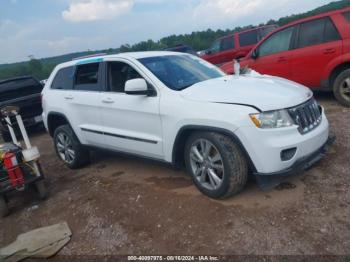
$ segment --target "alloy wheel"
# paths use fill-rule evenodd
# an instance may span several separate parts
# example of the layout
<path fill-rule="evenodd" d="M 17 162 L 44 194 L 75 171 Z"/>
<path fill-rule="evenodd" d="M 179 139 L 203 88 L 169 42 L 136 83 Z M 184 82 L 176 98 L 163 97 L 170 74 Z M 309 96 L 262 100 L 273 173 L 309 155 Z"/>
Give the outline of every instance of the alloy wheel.
<path fill-rule="evenodd" d="M 341 85 L 340 92 L 341 95 L 345 100 L 350 101 L 350 77 L 349 77 L 345 79 Z"/>
<path fill-rule="evenodd" d="M 61 159 L 67 163 L 70 164 L 75 160 L 75 152 L 73 148 L 72 140 L 64 133 L 59 133 L 57 136 L 56 146 L 57 148 L 58 153 Z"/>
<path fill-rule="evenodd" d="M 190 151 L 190 160 L 191 168 L 196 180 L 200 183 L 201 186 L 209 190 L 214 190 L 218 189 L 221 185 L 223 181 L 224 175 L 224 166 L 222 157 L 217 148 L 209 141 L 205 139 L 199 139 L 192 144 Z"/>

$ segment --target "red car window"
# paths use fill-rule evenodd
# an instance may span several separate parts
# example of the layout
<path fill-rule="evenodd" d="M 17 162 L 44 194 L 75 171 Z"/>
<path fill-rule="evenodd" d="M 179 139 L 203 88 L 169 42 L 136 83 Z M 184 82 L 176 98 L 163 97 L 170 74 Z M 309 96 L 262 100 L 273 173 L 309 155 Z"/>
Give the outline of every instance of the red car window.
<path fill-rule="evenodd" d="M 294 29 L 294 27 L 289 27 L 274 34 L 261 44 L 259 48 L 259 56 L 261 57 L 289 50 L 291 45 L 291 41 Z"/>
<path fill-rule="evenodd" d="M 343 15 L 350 23 L 350 12 L 344 12 Z"/>
<path fill-rule="evenodd" d="M 241 33 L 239 36 L 239 40 L 240 46 L 246 46 L 253 45 L 257 43 L 258 43 L 258 31 L 256 30 L 252 31 L 246 32 L 245 33 Z"/>
<path fill-rule="evenodd" d="M 222 39 L 221 44 L 221 46 L 220 51 L 224 51 L 232 49 L 236 48 L 235 47 L 234 42 L 234 38 L 232 37 L 228 37 L 230 38 L 226 38 Z"/>
<path fill-rule="evenodd" d="M 327 42 L 338 40 L 340 39 L 339 33 L 337 31 L 333 23 L 329 17 L 318 19 L 307 22 L 300 24 L 298 49 L 299 48 L 321 44 Z"/>

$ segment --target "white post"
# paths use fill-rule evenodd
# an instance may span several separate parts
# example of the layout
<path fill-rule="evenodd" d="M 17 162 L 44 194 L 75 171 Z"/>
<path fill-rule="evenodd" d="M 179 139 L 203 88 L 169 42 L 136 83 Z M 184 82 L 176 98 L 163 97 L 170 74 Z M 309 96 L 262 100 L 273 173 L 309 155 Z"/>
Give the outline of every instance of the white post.
<path fill-rule="evenodd" d="M 12 124 L 9 116 L 6 116 L 5 119 L 10 133 L 12 140 L 15 145 L 20 146 L 20 144 L 17 139 L 14 131 L 12 127 Z"/>
<path fill-rule="evenodd" d="M 32 147 L 26 130 L 23 123 L 22 117 L 20 115 L 16 114 L 16 119 L 19 127 L 21 131 L 22 135 L 23 138 L 27 149 L 31 149 Z M 33 161 L 33 166 L 37 177 L 39 177 L 41 175 L 40 172 L 38 165 L 36 161 Z"/>
<path fill-rule="evenodd" d="M 234 72 L 235 76 L 239 77 L 240 75 L 240 62 L 239 64 L 238 60 L 234 59 L 234 63 L 233 64 L 234 68 Z"/>
<path fill-rule="evenodd" d="M 16 117 L 17 122 L 21 132 L 27 149 L 30 149 L 32 147 L 29 139 L 25 128 L 22 120 L 21 116 L 17 114 Z"/>

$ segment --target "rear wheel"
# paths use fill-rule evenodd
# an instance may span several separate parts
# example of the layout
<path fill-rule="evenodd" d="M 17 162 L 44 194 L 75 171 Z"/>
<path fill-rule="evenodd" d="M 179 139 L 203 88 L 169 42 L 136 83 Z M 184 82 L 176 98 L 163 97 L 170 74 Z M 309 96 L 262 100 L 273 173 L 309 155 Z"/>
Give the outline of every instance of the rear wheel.
<path fill-rule="evenodd" d="M 0 196 L 0 215 L 1 217 L 5 217 L 9 215 L 10 212 L 8 206 L 7 202 L 4 196 Z"/>
<path fill-rule="evenodd" d="M 64 125 L 57 128 L 54 133 L 54 140 L 56 152 L 60 159 L 65 162 L 68 167 L 72 169 L 76 169 L 84 166 L 89 163 L 90 157 L 89 150 L 84 147 L 80 143 L 78 139 L 69 125 Z"/>
<path fill-rule="evenodd" d="M 350 107 L 350 69 L 348 69 L 339 74 L 335 80 L 333 88 L 334 94 L 337 100 L 343 105 L 347 107 Z"/>
<path fill-rule="evenodd" d="M 223 199 L 239 193 L 244 187 L 247 181 L 248 173 L 247 163 L 245 158 L 239 147 L 228 137 L 217 133 L 205 132 L 199 132 L 191 135 L 186 144 L 185 151 L 185 159 L 187 170 L 192 176 L 194 183 L 201 192 L 212 198 L 219 199 Z"/>

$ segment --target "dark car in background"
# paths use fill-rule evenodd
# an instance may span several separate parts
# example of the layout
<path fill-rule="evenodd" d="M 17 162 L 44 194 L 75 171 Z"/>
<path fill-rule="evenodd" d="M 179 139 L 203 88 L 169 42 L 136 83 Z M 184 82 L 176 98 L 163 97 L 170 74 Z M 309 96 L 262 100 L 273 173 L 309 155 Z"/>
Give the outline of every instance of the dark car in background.
<path fill-rule="evenodd" d="M 230 35 L 217 39 L 208 50 L 206 50 L 204 55 L 201 56 L 201 58 L 216 65 L 220 65 L 226 63 L 235 59 L 239 59 L 246 56 L 256 44 L 266 36 L 276 29 L 277 29 L 278 25 L 269 25 L 246 30 Z"/>
<path fill-rule="evenodd" d="M 174 52 L 187 53 L 194 55 L 197 55 L 196 51 L 191 47 L 191 46 L 183 44 L 178 44 L 180 45 L 177 45 L 173 47 L 166 48 L 165 51 L 170 51 Z"/>
<path fill-rule="evenodd" d="M 26 127 L 42 124 L 42 116 L 41 93 L 43 86 L 37 79 L 31 76 L 26 76 L 24 77 L 13 78 L 1 81 L 0 82 L 0 108 L 11 105 L 19 107 L 21 116 Z M 3 124 L 5 123 L 0 123 L 0 133 L 4 141 L 10 141 L 11 139 L 8 128 Z M 14 128 L 16 132 L 17 127 L 15 123 Z"/>

